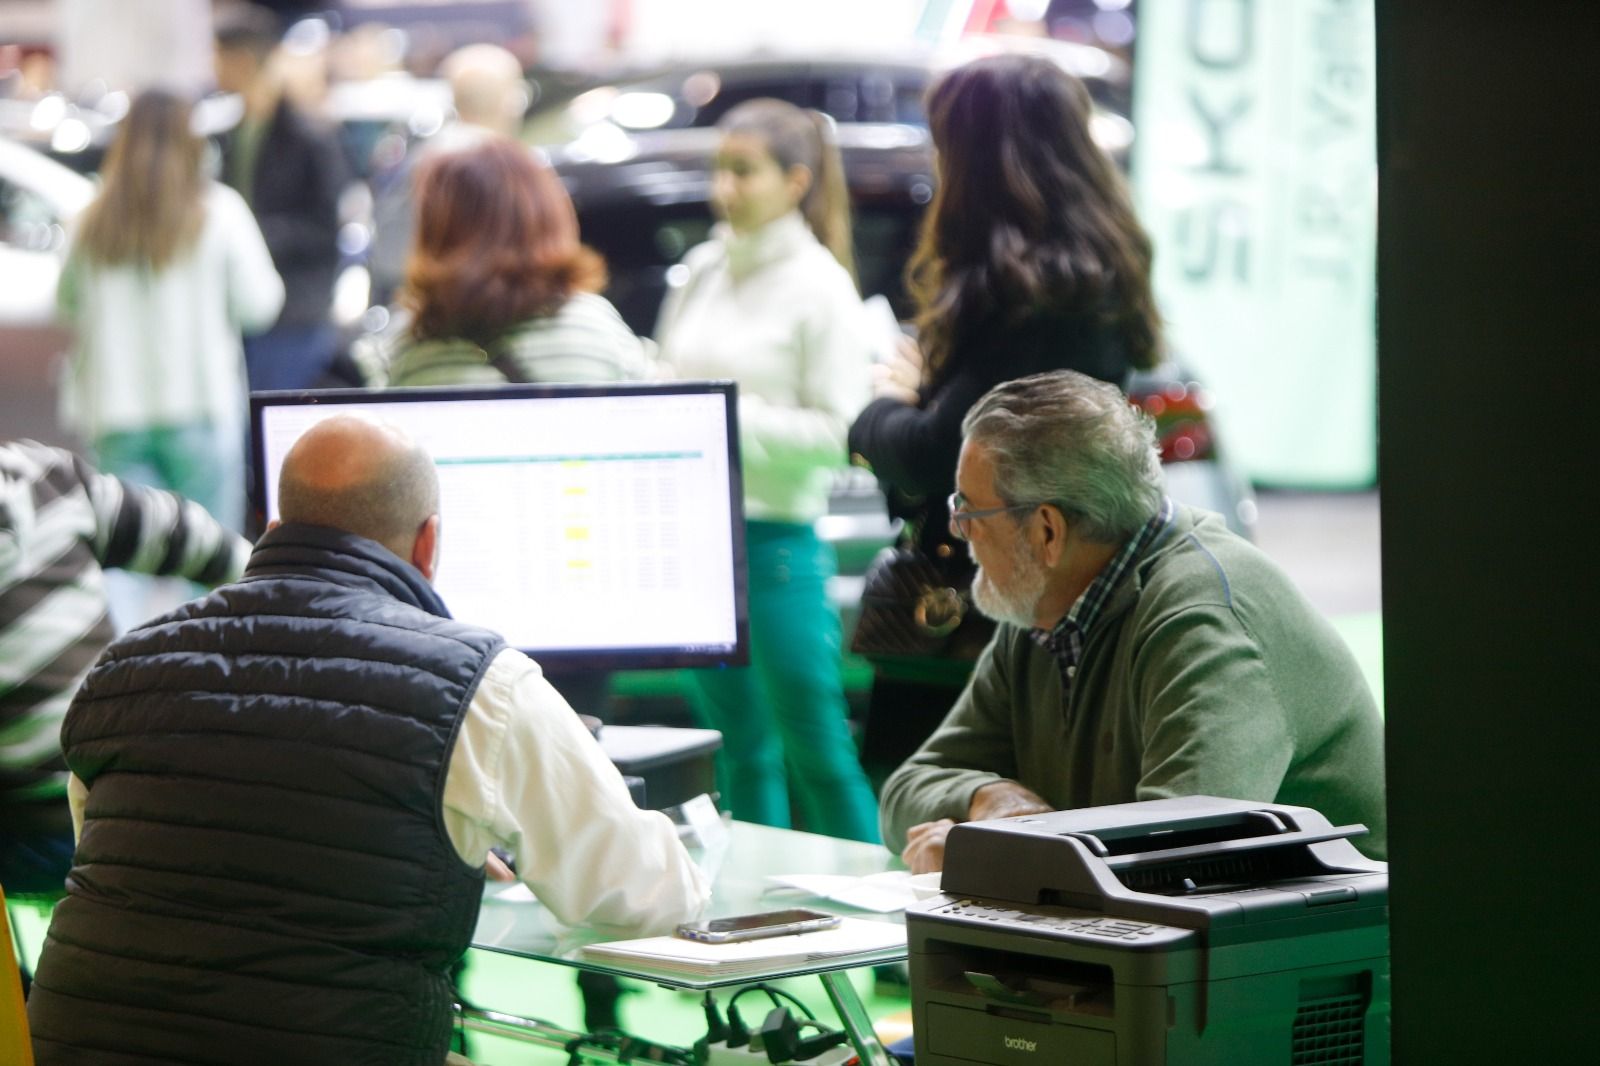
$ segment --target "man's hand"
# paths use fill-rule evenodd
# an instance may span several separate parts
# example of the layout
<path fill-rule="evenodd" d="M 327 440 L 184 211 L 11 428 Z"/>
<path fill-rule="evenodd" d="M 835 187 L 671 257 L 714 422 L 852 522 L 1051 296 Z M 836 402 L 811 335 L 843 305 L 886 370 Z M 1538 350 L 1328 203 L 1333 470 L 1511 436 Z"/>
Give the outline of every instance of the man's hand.
<path fill-rule="evenodd" d="M 969 805 L 968 820 L 972 821 L 1050 812 L 1054 809 L 1041 797 L 1016 781 L 1000 780 L 987 784 L 975 791 Z M 907 832 L 907 844 L 900 857 L 913 874 L 942 871 L 947 834 L 956 823 L 949 818 L 913 825 Z"/>
<path fill-rule="evenodd" d="M 941 819 L 936 821 L 918 824 L 909 828 L 907 832 L 907 845 L 902 854 L 902 859 L 913 874 L 942 871 L 946 838 L 950 830 L 956 823 L 949 819 Z"/>
<path fill-rule="evenodd" d="M 974 821 L 1050 812 L 1054 809 L 1043 798 L 1019 783 L 1011 780 L 999 780 L 985 785 L 975 791 L 969 805 L 968 820 Z"/>

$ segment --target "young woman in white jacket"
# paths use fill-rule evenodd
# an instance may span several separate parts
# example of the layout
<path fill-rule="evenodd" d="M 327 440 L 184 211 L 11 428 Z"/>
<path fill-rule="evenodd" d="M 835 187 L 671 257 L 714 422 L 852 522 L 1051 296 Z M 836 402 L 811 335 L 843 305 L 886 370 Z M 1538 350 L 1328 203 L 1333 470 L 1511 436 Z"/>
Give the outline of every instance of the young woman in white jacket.
<path fill-rule="evenodd" d="M 199 503 L 230 528 L 242 530 L 244 517 L 244 432 L 248 410 L 241 334 L 271 327 L 283 304 L 284 288 L 249 208 L 236 192 L 207 178 L 203 170 L 204 140 L 192 132 L 190 103 L 168 92 L 151 89 L 135 99 L 107 155 L 101 189 L 80 220 L 58 287 L 58 307 L 76 335 L 62 388 L 62 421 L 88 442 L 102 471 L 170 490 Z"/>
<path fill-rule="evenodd" d="M 765 824 L 789 826 L 791 797 L 806 830 L 860 840 L 877 841 L 876 804 L 849 733 L 842 685 L 840 624 L 826 597 L 826 581 L 837 569 L 832 550 L 814 533 L 813 522 L 826 511 L 828 482 L 845 459 L 845 431 L 870 394 L 870 330 L 852 277 L 848 204 L 839 154 L 826 117 L 777 100 L 760 99 L 736 106 L 718 123 L 723 135 L 713 167 L 712 205 L 720 220 L 710 240 L 687 253 L 688 278 L 667 296 L 656 332 L 662 359 L 679 378 L 730 378 L 737 381 L 746 511 L 752 653 L 750 668 L 693 674 L 705 715 L 723 732 L 726 785 L 734 817 Z"/>

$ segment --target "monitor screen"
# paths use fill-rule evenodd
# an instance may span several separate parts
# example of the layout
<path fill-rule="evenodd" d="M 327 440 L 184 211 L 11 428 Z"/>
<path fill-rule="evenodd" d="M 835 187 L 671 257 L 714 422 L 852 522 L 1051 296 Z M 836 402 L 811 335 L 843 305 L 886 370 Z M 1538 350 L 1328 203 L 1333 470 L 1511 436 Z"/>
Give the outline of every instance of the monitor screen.
<path fill-rule="evenodd" d="M 256 502 L 266 519 L 277 519 L 277 484 L 284 455 L 307 428 L 330 415 L 359 412 L 402 428 L 433 456 L 440 478 L 441 550 L 434 584 L 455 619 L 491 629 L 550 669 L 611 669 L 742 664 L 749 658 L 742 493 L 733 383 L 559 385 L 257 393 L 251 399 Z"/>

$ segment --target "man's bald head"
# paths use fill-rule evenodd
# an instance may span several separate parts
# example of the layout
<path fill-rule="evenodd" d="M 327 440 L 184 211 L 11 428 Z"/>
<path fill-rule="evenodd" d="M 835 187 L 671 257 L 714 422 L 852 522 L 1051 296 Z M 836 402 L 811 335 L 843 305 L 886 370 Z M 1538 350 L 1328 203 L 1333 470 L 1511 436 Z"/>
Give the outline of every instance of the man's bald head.
<path fill-rule="evenodd" d="M 438 511 L 439 490 L 436 471 L 429 455 L 398 428 L 354 415 L 337 415 L 316 424 L 298 439 L 284 459 L 279 482 L 279 513 L 282 521 L 331 527 L 376 541 L 403 559 L 413 562 L 419 531 Z"/>
<path fill-rule="evenodd" d="M 465 46 L 452 53 L 441 64 L 440 73 L 448 80 L 457 114 L 465 122 L 508 135 L 515 135 L 527 103 L 527 87 L 520 61 L 509 51 L 494 44 L 478 43 Z"/>

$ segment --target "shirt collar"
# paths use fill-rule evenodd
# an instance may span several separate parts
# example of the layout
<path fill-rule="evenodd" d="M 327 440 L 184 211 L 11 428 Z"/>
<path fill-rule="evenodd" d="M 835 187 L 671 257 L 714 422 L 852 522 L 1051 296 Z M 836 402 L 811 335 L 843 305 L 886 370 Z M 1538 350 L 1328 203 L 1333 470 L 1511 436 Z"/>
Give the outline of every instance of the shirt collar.
<path fill-rule="evenodd" d="M 300 522 L 284 522 L 262 534 L 251 554 L 244 579 L 295 576 L 308 576 L 345 586 L 370 588 L 446 620 L 452 616 L 434 588 L 415 567 L 375 541 L 342 530 Z"/>
<path fill-rule="evenodd" d="M 1174 505 L 1169 497 L 1163 496 L 1159 509 L 1126 543 L 1074 603 L 1063 618 L 1050 630 L 1034 629 L 1031 634 L 1036 643 L 1050 651 L 1056 657 L 1065 677 L 1070 678 L 1080 658 L 1084 640 L 1118 583 L 1134 561 L 1171 521 L 1174 515 Z"/>

